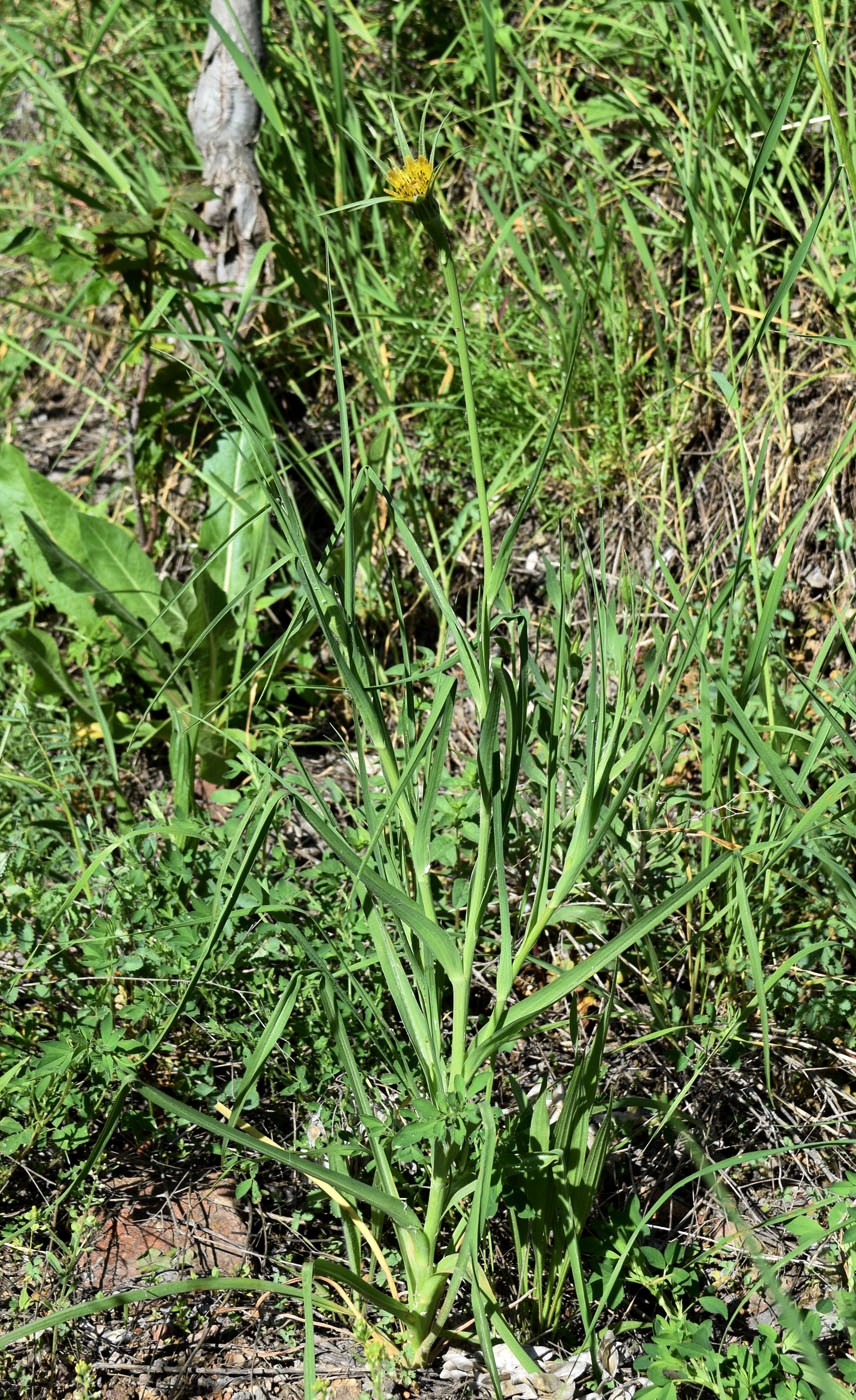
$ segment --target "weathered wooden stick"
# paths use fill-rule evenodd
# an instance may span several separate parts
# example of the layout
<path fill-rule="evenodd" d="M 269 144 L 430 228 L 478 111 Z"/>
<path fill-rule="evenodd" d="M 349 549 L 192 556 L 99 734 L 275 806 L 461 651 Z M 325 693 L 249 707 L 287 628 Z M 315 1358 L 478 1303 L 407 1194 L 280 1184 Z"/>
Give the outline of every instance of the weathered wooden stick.
<path fill-rule="evenodd" d="M 259 0 L 212 0 L 210 25 L 199 79 L 188 105 L 190 124 L 203 161 L 203 181 L 216 193 L 202 208 L 202 218 L 215 231 L 216 237 L 199 237 L 202 256 L 194 266 L 204 281 L 243 290 L 256 252 L 271 233 L 261 194 L 261 183 L 253 154 L 260 116 L 259 107 L 222 35 L 227 34 L 232 45 L 259 67 L 263 57 Z"/>

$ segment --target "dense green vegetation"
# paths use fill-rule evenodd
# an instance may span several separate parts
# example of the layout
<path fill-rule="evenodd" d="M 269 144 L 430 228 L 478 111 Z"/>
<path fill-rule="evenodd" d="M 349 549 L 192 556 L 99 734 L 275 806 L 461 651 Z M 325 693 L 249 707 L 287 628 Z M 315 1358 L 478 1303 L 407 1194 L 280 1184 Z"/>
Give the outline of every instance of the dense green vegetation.
<path fill-rule="evenodd" d="M 290 1200 L 287 1256 L 224 1281 L 194 1278 L 141 1285 L 137 1302 L 264 1290 L 303 1311 L 307 1395 L 325 1391 L 314 1362 L 315 1328 L 332 1315 L 362 1346 L 375 1388 L 472 1339 L 497 1385 L 494 1344 L 581 1352 L 643 1397 L 835 1397 L 854 1393 L 856 950 L 854 671 L 854 78 L 847 6 L 691 4 L 291 3 L 267 8 L 265 70 L 245 72 L 263 112 L 257 155 L 273 235 L 239 301 L 195 278 L 200 169 L 186 117 L 206 20 L 165 5 L 45 7 L 13 1 L 0 46 L 5 162 L 0 387 L 3 402 L 0 792 L 0 1164 L 6 1394 L 62 1395 L 60 1355 L 71 1395 L 99 1395 L 80 1319 L 122 1306 L 82 1291 L 76 1265 L 112 1176 L 141 1151 L 223 1166 L 261 1217 Z M 432 156 L 435 184 L 409 207 L 383 191 L 409 151 Z"/>

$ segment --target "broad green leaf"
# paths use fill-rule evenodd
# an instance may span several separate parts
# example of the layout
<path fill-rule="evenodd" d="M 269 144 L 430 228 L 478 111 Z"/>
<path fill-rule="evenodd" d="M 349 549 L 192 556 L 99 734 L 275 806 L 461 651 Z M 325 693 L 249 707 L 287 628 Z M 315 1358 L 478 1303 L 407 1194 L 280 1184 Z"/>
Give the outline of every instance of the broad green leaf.
<path fill-rule="evenodd" d="M 40 524 L 45 533 L 60 544 L 68 555 L 77 558 L 81 553 L 79 517 L 72 497 L 30 469 L 22 453 L 7 443 L 0 446 L 0 514 L 3 520 L 6 545 L 15 553 L 24 571 L 34 585 L 47 593 L 52 604 L 90 637 L 103 634 L 104 626 L 90 599 L 57 580 L 24 520 L 25 512 Z"/>
<path fill-rule="evenodd" d="M 82 558 L 105 591 L 105 596 L 113 595 L 135 617 L 141 618 L 159 642 L 175 645 L 180 642 L 183 619 L 180 609 L 171 606 L 168 615 L 164 615 L 161 585 L 151 561 L 129 531 L 79 507 L 81 513 L 80 524 Z"/>
<path fill-rule="evenodd" d="M 34 583 L 46 592 L 52 604 L 71 619 L 89 637 L 104 636 L 103 614 L 138 620 L 158 641 L 176 643 L 184 632 L 184 621 L 177 607 L 164 614 L 161 585 L 151 561 L 129 531 L 80 504 L 75 498 L 30 468 L 20 451 L 7 445 L 0 449 L 0 505 L 9 544 Z"/>
<path fill-rule="evenodd" d="M 184 640 L 183 657 L 196 679 L 200 701 L 206 707 L 216 704 L 222 697 L 228 685 L 235 627 L 234 617 L 229 609 L 225 593 L 206 570 L 195 577 L 194 584 L 195 607 L 188 617 Z"/>
<path fill-rule="evenodd" d="M 221 589 L 230 603 L 239 598 L 250 581 L 264 576 L 274 554 L 275 545 L 268 516 L 268 497 L 260 479 L 250 434 L 245 430 L 224 432 L 202 469 L 201 475 L 209 492 L 209 507 L 200 529 L 200 545 L 212 555 L 205 572 Z"/>
<path fill-rule="evenodd" d="M 6 632 L 4 640 L 12 652 L 32 668 L 42 692 L 63 696 L 84 713 L 93 714 L 93 709 L 86 696 L 72 680 L 63 663 L 57 643 L 51 634 L 41 629 L 25 627 L 12 629 Z"/>

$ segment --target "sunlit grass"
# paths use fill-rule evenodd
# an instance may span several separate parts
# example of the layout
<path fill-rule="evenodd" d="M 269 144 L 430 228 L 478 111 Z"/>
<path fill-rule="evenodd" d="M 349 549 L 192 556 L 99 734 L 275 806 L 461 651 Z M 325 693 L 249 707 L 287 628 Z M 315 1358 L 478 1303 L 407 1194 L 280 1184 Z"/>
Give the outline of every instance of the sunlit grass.
<path fill-rule="evenodd" d="M 521 1322 L 495 1263 L 511 1240 L 521 1289 L 545 1266 L 525 1323 L 595 1342 L 644 1226 L 641 1215 L 610 1264 L 580 1243 L 601 1173 L 616 1148 L 599 1065 L 638 1041 L 685 1075 L 673 1097 L 633 1104 L 651 1128 L 691 1143 L 696 1180 L 721 1193 L 685 1113 L 698 1078 L 720 1058 L 759 1053 L 758 1095 L 778 1094 L 777 1050 L 790 1033 L 845 1039 L 853 1000 L 852 508 L 853 434 L 822 407 L 852 366 L 852 217 L 838 167 L 852 132 L 846 8 L 828 29 L 822 65 L 809 61 L 807 14 L 716 6 L 539 5 L 511 15 L 463 4 L 370 10 L 288 1 L 270 13 L 266 70 L 246 73 L 263 113 L 257 153 L 273 230 L 275 278 L 248 325 L 187 276 L 198 164 L 183 111 L 203 30 L 151 3 L 106 25 L 89 11 L 13 12 L 0 61 L 15 115 L 5 129 L 9 267 L 2 392 L 12 441 L 28 449 L 41 403 L 58 395 L 68 429 L 49 466 L 78 473 L 74 491 L 152 548 L 162 589 L 157 654 L 69 544 L 6 571 L 1 662 L 14 681 L 2 747 L 0 819 L 15 832 L 15 793 L 37 790 L 32 834 L 15 844 L 13 913 L 3 932 L 32 1058 L 17 1037 L 3 1068 L 10 1173 L 34 1152 L 71 1154 L 61 1191 L 73 1195 L 136 1103 L 180 1117 L 229 1145 L 242 1188 L 262 1199 L 265 1161 L 302 1171 L 335 1206 L 328 1259 L 309 1262 L 293 1295 L 352 1318 L 361 1308 L 422 1364 L 471 1306 L 484 1352 Z M 561 1016 L 580 1094 L 551 1139 L 543 1087 L 529 1137 L 516 1138 L 505 1109 L 527 1110 L 508 1059 Z M 510 1208 L 514 1151 L 561 1172 L 563 1214 L 538 1233 Z M 64 763 L 41 770 L 39 690 L 83 714 Z M 314 1157 L 263 1118 L 280 1093 L 327 1133 Z M 114 863 L 142 900 L 163 904 L 176 933 L 133 923 L 108 876 Z M 61 893 L 26 913 L 51 829 L 67 856 L 49 869 Z M 795 1317 L 808 1394 L 839 1395 Z M 9 498 L 10 538 L 40 540 Z M 603 1035 L 586 1039 L 576 1017 L 588 998 Z M 130 765 L 151 763 L 144 799 L 131 792 Z M 80 727 L 105 760 L 90 765 L 73 746 Z M 194 1049 L 180 1076 L 168 1067 L 176 1046 Z M 311 861 L 288 844 L 314 827 Z M 71 612 L 61 585 L 97 599 Z M 65 999 L 78 993 L 82 1012 L 72 1035 Z M 438 142 L 429 154 L 417 137 L 427 116 Z M 301 1068 L 283 1070 L 293 1037 Z M 845 115 L 825 120 L 831 90 Z"/>

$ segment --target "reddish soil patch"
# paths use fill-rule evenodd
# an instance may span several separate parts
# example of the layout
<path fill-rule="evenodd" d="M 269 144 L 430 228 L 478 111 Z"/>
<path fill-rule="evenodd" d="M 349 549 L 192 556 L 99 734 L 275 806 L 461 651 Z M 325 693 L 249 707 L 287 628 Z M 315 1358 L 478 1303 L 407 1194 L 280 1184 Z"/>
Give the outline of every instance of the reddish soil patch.
<path fill-rule="evenodd" d="M 236 1275 L 246 1259 L 249 1241 L 248 1226 L 238 1207 L 229 1184 L 216 1178 L 173 1195 L 159 1196 L 152 1185 L 144 1185 L 135 1177 L 115 1184 L 129 1190 L 139 1189 L 137 1198 L 117 1209 L 99 1213 L 100 1228 L 95 1241 L 80 1260 L 78 1272 L 81 1283 L 108 1294 L 146 1282 L 172 1280 L 188 1267 L 206 1275 L 216 1271 L 225 1276 Z"/>

